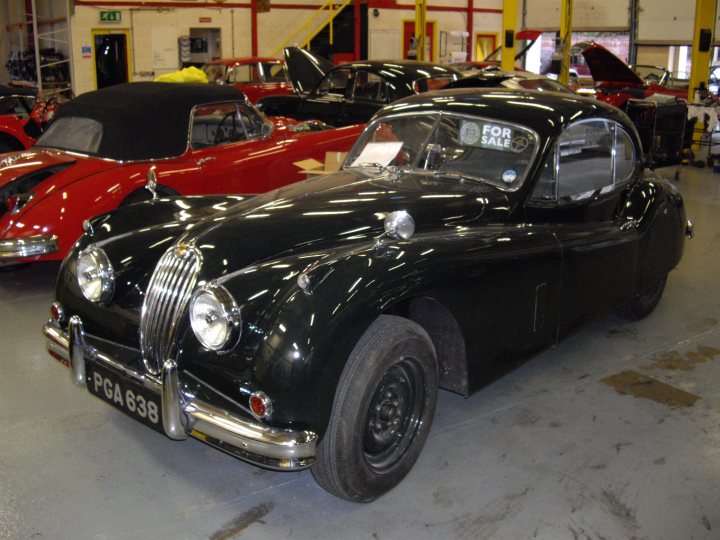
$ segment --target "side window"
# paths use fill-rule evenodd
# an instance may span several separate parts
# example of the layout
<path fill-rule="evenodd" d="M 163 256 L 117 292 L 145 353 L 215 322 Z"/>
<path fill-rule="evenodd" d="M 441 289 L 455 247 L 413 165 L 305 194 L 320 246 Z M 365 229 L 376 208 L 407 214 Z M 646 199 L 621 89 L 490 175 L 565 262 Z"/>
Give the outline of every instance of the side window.
<path fill-rule="evenodd" d="M 356 72 L 353 94 L 354 99 L 366 100 L 375 102 L 384 103 L 388 101 L 388 89 L 386 81 L 382 77 L 370 72 L 360 70 Z"/>
<path fill-rule="evenodd" d="M 632 177 L 635 165 L 635 149 L 630 136 L 613 121 L 598 119 L 580 121 L 566 128 L 559 138 L 555 148 L 541 172 L 531 198 L 537 201 L 571 202 L 586 199 L 597 193 L 606 193 L 611 191 L 615 185 L 629 181 Z"/>
<path fill-rule="evenodd" d="M 245 83 L 258 82 L 259 80 L 257 73 L 257 67 L 253 65 L 239 65 L 234 67 L 228 77 L 228 82 L 233 83 Z"/>
<path fill-rule="evenodd" d="M 634 170 L 636 158 L 633 144 L 628 134 L 622 129 L 618 127 L 616 131 L 615 158 L 615 183 L 618 184 L 628 181 L 632 178 Z"/>
<path fill-rule="evenodd" d="M 268 63 L 264 63 L 262 66 L 265 82 L 287 82 L 288 78 L 284 64 Z"/>
<path fill-rule="evenodd" d="M 318 93 L 323 94 L 333 94 L 344 95 L 349 81 L 350 80 L 351 70 L 347 69 L 336 69 L 328 74 L 321 83 L 318 89 Z"/>
<path fill-rule="evenodd" d="M 254 123 L 255 115 L 243 105 L 238 103 L 222 103 L 198 107 L 194 110 L 191 133 L 191 144 L 194 149 L 226 144 L 246 140 L 260 133 L 261 127 Z"/>
<path fill-rule="evenodd" d="M 558 141 L 559 160 L 558 167 L 558 197 L 560 201 L 569 201 L 580 200 L 591 196 L 597 191 L 608 191 L 612 189 L 613 180 L 612 167 L 612 149 L 614 137 L 614 126 L 603 120 L 592 120 L 577 123 L 568 127 Z"/>

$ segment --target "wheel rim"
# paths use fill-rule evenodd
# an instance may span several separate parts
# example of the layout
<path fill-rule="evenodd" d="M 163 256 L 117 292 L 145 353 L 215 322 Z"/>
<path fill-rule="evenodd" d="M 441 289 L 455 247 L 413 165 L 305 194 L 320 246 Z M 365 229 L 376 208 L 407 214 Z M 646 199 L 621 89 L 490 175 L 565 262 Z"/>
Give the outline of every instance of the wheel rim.
<path fill-rule="evenodd" d="M 422 370 L 418 362 L 411 358 L 403 358 L 385 372 L 372 397 L 365 417 L 363 440 L 363 455 L 369 467 L 376 473 L 384 473 L 398 463 L 411 445 L 421 425 L 425 399 L 425 388 Z"/>

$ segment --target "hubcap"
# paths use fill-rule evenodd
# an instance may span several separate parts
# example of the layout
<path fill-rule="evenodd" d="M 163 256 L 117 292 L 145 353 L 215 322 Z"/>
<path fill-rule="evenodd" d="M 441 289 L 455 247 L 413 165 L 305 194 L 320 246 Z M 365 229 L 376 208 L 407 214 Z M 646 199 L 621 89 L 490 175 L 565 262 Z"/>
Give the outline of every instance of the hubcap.
<path fill-rule="evenodd" d="M 425 399 L 424 377 L 417 361 L 411 358 L 404 358 L 389 368 L 383 376 L 374 393 L 367 410 L 363 438 L 363 454 L 368 465 L 377 473 L 382 473 L 393 467 L 403 456 L 413 441 L 420 426 Z"/>

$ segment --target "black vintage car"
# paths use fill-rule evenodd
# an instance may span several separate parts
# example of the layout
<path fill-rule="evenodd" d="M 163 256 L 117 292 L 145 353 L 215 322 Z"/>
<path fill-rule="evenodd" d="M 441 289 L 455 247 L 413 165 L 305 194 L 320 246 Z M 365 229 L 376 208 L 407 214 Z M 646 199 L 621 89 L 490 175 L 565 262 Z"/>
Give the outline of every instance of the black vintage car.
<path fill-rule="evenodd" d="M 680 194 L 670 183 L 642 169 L 638 139 L 632 123 L 619 109 L 569 94 L 466 89 L 417 95 L 382 110 L 366 128 L 340 171 L 250 198 L 197 197 L 156 199 L 94 218 L 61 267 L 51 319 L 44 328 L 50 353 L 70 366 L 74 382 L 172 439 L 194 437 L 247 461 L 277 470 L 310 468 L 322 488 L 352 501 L 370 501 L 394 487 L 411 469 L 430 430 L 438 387 L 467 396 L 520 360 L 556 342 L 587 320 L 618 308 L 634 319 L 648 315 L 659 301 L 668 275 L 681 259 L 685 237 L 692 233 Z"/>
<path fill-rule="evenodd" d="M 460 77 L 460 73 L 449 67 L 431 63 L 411 60 L 369 60 L 347 63 L 334 68 L 325 60 L 297 47 L 285 48 L 286 63 L 296 94 L 267 96 L 257 102 L 258 109 L 269 115 L 289 117 L 300 120 L 316 119 L 337 127 L 367 122 L 379 109 L 399 99 L 418 93 L 441 88 Z"/>

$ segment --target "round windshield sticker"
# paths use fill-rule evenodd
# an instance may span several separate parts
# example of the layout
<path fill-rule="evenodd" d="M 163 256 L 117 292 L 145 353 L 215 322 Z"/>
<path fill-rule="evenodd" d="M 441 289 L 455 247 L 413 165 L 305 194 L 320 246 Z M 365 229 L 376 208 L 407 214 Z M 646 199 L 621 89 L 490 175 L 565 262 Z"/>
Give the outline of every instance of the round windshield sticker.
<path fill-rule="evenodd" d="M 523 136 L 517 136 L 512 139 L 511 147 L 511 151 L 518 153 L 522 152 L 529 146 L 529 142 L 527 138 Z"/>
<path fill-rule="evenodd" d="M 511 184 L 516 180 L 517 176 L 517 175 L 516 171 L 512 170 L 507 170 L 503 172 L 502 177 L 502 181 L 507 184 Z"/>
<path fill-rule="evenodd" d="M 473 122 L 463 122 L 460 131 L 460 138 L 462 143 L 471 146 L 476 144 L 480 139 L 481 134 L 479 126 Z"/>

